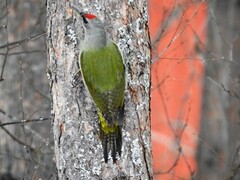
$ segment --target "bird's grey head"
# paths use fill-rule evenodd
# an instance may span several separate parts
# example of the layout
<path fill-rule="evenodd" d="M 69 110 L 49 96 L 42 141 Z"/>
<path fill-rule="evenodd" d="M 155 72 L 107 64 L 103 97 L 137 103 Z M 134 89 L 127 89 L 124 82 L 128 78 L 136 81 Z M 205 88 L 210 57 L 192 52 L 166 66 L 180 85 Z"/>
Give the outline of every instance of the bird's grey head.
<path fill-rule="evenodd" d="M 108 41 L 107 33 L 106 32 L 103 24 L 100 19 L 95 16 L 96 15 L 85 13 L 86 14 L 82 13 L 80 15 L 82 16 L 84 29 L 85 31 L 85 36 L 84 40 L 86 45 L 83 47 L 86 49 L 93 49 L 102 48 L 106 46 Z"/>
<path fill-rule="evenodd" d="M 85 30 L 85 34 L 88 35 L 93 35 L 105 33 L 104 25 L 103 24 L 99 18 L 92 14 L 85 13 L 87 14 L 82 13 L 81 14 L 83 21 L 83 25 Z"/>
<path fill-rule="evenodd" d="M 105 47 L 109 41 L 108 37 L 103 24 L 100 19 L 96 16 L 92 14 L 88 13 L 84 13 L 79 10 L 75 5 L 72 5 L 72 8 L 80 15 L 82 20 L 83 20 L 83 25 L 85 33 L 85 36 L 84 41 L 82 46 L 82 50 L 96 49 Z"/>

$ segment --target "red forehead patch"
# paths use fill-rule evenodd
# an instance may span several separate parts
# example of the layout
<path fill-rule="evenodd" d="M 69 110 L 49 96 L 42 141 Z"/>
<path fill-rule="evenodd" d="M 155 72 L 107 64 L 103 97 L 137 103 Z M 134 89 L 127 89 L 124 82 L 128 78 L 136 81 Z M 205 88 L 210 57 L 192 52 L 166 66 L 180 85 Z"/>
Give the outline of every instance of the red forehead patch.
<path fill-rule="evenodd" d="M 95 19 L 97 17 L 95 15 L 91 14 L 84 14 L 84 17 L 88 19 Z"/>

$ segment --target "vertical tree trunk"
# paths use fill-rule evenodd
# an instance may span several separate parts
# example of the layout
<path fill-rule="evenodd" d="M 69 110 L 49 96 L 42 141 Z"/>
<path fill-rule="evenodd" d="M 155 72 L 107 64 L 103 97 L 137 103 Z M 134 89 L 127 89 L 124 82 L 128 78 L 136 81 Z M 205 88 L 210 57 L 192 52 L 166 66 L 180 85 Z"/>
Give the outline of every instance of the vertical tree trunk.
<path fill-rule="evenodd" d="M 81 9 L 87 10 L 100 17 L 106 25 L 107 30 L 114 40 L 119 46 L 122 52 L 126 67 L 127 75 L 127 81 L 125 113 L 125 124 L 123 128 L 123 141 L 122 156 L 118 162 L 114 165 L 110 160 L 107 165 L 104 163 L 101 143 L 99 137 L 99 133 L 98 120 L 94 105 L 81 81 L 77 86 L 73 88 L 72 80 L 77 68 L 76 62 L 79 56 L 79 45 L 81 44 L 83 36 L 81 19 L 77 14 L 72 11 L 69 2 L 61 0 L 53 0 L 47 2 L 48 20 L 47 28 L 48 38 L 47 42 L 49 54 L 48 70 L 52 97 L 52 105 L 53 127 L 55 142 L 55 149 L 58 173 L 60 179 L 115 179 L 122 178 L 126 179 L 133 178 L 152 179 L 152 163 L 150 133 L 149 107 L 150 75 L 150 44 L 147 24 L 148 20 L 146 1 L 142 0 L 134 1 L 100 1 L 92 3 L 88 1 L 82 1 L 82 4 L 75 4 Z"/>

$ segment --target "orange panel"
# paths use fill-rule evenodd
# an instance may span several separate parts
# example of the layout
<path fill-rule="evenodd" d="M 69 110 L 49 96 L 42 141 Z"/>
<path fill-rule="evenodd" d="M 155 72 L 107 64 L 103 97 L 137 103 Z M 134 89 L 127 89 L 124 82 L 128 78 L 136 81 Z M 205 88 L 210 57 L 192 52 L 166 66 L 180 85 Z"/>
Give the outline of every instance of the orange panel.
<path fill-rule="evenodd" d="M 151 98 L 151 115 L 152 141 L 154 168 L 155 179 L 180 179 L 178 178 L 189 179 L 196 171 L 196 162 L 195 157 L 196 153 L 201 111 L 202 85 L 204 67 L 198 51 L 201 47 L 201 43 L 205 43 L 206 39 L 207 5 L 201 1 L 197 3 L 189 0 L 149 0 L 150 29 L 150 33 L 153 45 L 152 85 Z"/>

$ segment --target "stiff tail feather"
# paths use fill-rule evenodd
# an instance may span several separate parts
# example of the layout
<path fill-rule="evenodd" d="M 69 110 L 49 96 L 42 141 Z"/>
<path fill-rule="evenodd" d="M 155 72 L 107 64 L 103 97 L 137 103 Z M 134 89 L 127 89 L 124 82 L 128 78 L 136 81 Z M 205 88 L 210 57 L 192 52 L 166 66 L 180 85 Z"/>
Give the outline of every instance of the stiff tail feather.
<path fill-rule="evenodd" d="M 109 162 L 108 161 L 108 155 L 111 150 L 111 156 L 113 160 L 113 163 L 116 163 L 116 155 L 119 154 L 117 155 L 121 156 L 122 138 L 122 135 L 121 126 L 118 125 L 116 128 L 117 129 L 113 132 L 105 133 L 100 127 L 100 136 L 102 141 L 103 151 L 105 163 Z"/>

